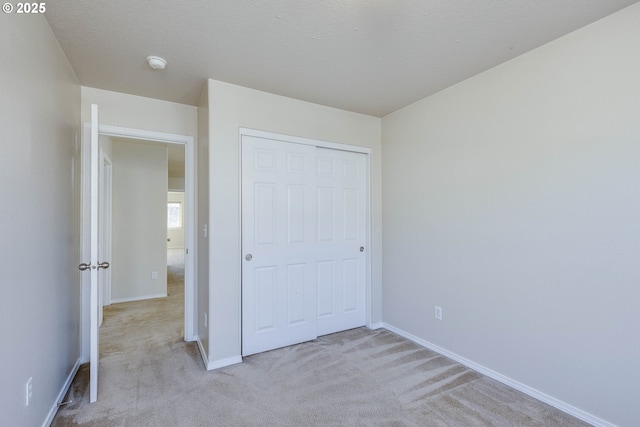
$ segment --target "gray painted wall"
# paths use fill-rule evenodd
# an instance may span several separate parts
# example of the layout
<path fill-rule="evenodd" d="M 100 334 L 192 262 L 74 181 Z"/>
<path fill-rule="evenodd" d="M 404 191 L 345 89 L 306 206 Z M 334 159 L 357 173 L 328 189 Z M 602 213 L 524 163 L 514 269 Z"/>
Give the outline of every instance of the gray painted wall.
<path fill-rule="evenodd" d="M 0 206 L 0 229 L 2 234 L 0 320 L 1 379 L 0 384 L 0 425 L 34 426 L 43 424 L 56 408 L 58 396 L 79 359 L 80 297 L 79 249 L 80 213 L 79 197 L 80 179 L 80 87 L 76 77 L 43 16 L 17 16 L 2 13 L 0 19 L 0 125 L 2 135 L 0 162 L 0 181 L 2 185 L 2 202 Z M 25 408 L 25 383 L 32 377 L 32 398 L 29 406 Z"/>
<path fill-rule="evenodd" d="M 113 194 L 112 261 L 111 265 L 112 275 L 111 297 L 113 302 L 127 301 L 167 296 L 167 194 L 168 190 L 167 151 L 166 146 L 118 141 L 114 141 L 112 148 L 113 174 Z M 152 277 L 152 272 L 156 272 L 156 278 Z"/>
<path fill-rule="evenodd" d="M 387 323 L 527 385 L 600 418 L 622 426 L 636 425 L 640 419 L 636 385 L 640 382 L 640 342 L 638 331 L 640 320 L 640 28 L 640 4 L 634 6 L 383 118 L 383 320 Z M 434 320 L 434 305 L 442 306 L 444 321 Z"/>

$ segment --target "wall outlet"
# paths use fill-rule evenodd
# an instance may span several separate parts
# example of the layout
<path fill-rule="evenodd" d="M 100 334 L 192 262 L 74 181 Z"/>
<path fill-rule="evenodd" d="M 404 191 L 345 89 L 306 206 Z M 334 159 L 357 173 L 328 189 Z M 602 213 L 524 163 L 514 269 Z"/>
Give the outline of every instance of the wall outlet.
<path fill-rule="evenodd" d="M 31 398 L 32 398 L 33 391 L 32 380 L 32 376 L 27 382 L 25 385 L 25 406 L 29 406 Z"/>
<path fill-rule="evenodd" d="M 158 272 L 154 271 L 152 271 L 151 275 L 151 279 L 158 279 Z"/>
<path fill-rule="evenodd" d="M 439 306 L 435 306 L 434 309 L 434 315 L 435 319 L 440 320 L 442 320 L 442 308 Z"/>
<path fill-rule="evenodd" d="M 208 326 L 208 319 L 206 311 L 204 314 L 204 327 L 207 328 Z"/>

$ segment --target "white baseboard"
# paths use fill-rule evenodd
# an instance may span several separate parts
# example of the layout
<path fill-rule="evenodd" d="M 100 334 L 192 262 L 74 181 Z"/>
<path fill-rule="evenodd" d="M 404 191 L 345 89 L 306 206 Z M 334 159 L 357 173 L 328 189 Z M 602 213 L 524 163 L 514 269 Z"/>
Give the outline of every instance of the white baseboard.
<path fill-rule="evenodd" d="M 167 297 L 167 293 L 159 293 L 161 294 L 143 295 L 144 296 L 131 297 L 123 298 L 111 299 L 110 303 L 112 304 L 119 303 L 137 301 L 150 299 L 161 298 Z"/>
<path fill-rule="evenodd" d="M 371 323 L 368 327 L 369 329 L 374 330 L 378 329 L 383 328 L 385 324 L 382 322 L 378 322 L 376 323 Z"/>
<path fill-rule="evenodd" d="M 49 427 L 53 421 L 56 414 L 58 410 L 58 403 L 60 403 L 66 394 L 69 389 L 76 374 L 81 364 L 80 359 L 78 359 L 72 369 L 59 393 L 56 400 L 53 404 L 49 412 L 47 417 L 41 426 L 45 427 Z"/>
<path fill-rule="evenodd" d="M 213 370 L 228 366 L 242 362 L 242 356 L 234 356 L 229 358 L 212 361 L 208 361 L 208 356 L 199 337 L 197 339 L 197 343 L 202 359 L 207 370 Z"/>
<path fill-rule="evenodd" d="M 213 370 L 240 363 L 242 363 L 242 356 L 238 355 L 239 356 L 234 356 L 229 358 L 221 359 L 214 361 L 210 361 L 207 365 L 207 370 Z"/>
<path fill-rule="evenodd" d="M 392 332 L 453 360 L 473 370 L 537 399 L 596 427 L 616 427 L 616 425 L 604 420 L 533 388 L 510 378 L 493 370 L 472 361 L 463 357 L 393 326 L 383 322 L 382 327 Z"/>
<path fill-rule="evenodd" d="M 196 339 L 199 351 L 205 367 L 208 371 L 208 355 L 204 348 L 199 336 L 197 336 Z"/>

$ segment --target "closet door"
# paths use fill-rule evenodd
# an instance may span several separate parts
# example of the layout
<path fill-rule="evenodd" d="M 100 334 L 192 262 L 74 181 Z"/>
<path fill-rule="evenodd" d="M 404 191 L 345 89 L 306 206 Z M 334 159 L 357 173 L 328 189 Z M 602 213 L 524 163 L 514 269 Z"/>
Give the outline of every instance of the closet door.
<path fill-rule="evenodd" d="M 316 154 L 317 170 L 317 243 L 318 335 L 324 335 L 365 325 L 366 275 L 367 207 L 367 179 L 365 154 L 321 148 L 317 148 Z"/>
<path fill-rule="evenodd" d="M 248 355 L 314 339 L 317 335 L 316 241 L 317 234 L 316 171 L 316 150 L 314 146 L 304 145 L 242 135 L 242 354 Z"/>

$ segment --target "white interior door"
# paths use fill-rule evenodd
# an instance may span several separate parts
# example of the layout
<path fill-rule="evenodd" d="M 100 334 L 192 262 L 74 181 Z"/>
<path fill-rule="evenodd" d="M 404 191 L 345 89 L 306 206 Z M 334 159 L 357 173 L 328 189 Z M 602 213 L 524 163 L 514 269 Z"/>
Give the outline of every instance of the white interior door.
<path fill-rule="evenodd" d="M 242 320 L 242 354 L 248 355 L 314 339 L 317 335 L 316 244 L 315 147 L 247 136 L 242 136 L 242 143 Z"/>
<path fill-rule="evenodd" d="M 98 186 L 99 154 L 98 149 L 99 145 L 98 136 L 98 106 L 92 103 L 91 110 L 90 155 L 90 212 L 89 216 L 90 226 L 90 304 L 90 402 L 94 403 L 97 399 L 98 383 L 98 375 L 99 353 L 98 354 L 99 340 L 98 330 L 99 324 L 99 292 L 98 285 L 99 245 L 98 222 L 99 218 L 98 203 Z"/>
<path fill-rule="evenodd" d="M 366 207 L 367 189 L 366 154 L 321 148 L 317 148 L 317 194 L 318 206 L 317 237 L 318 335 L 324 335 L 365 325 L 366 319 L 365 297 L 366 293 L 366 271 L 367 211 Z"/>

